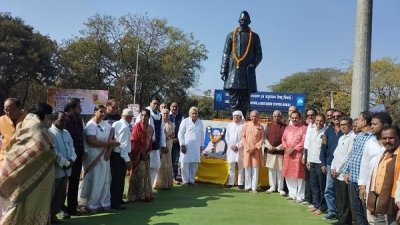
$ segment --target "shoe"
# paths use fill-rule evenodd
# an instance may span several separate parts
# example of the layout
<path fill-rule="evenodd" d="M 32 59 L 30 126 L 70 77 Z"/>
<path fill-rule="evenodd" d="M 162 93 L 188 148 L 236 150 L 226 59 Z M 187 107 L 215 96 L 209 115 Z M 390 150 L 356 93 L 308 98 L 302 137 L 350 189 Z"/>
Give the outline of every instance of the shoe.
<path fill-rule="evenodd" d="M 302 200 L 300 203 L 302 205 L 309 205 L 311 204 L 307 201 Z"/>
<path fill-rule="evenodd" d="M 295 200 L 291 197 L 289 196 L 285 198 L 288 200 Z"/>
<path fill-rule="evenodd" d="M 238 185 L 238 187 L 241 191 L 242 190 L 244 189 L 244 185 Z"/>
<path fill-rule="evenodd" d="M 272 189 L 269 189 L 265 192 L 268 194 L 270 194 L 274 192 Z"/>
<path fill-rule="evenodd" d="M 305 201 L 301 199 L 296 199 L 295 202 L 301 204 Z"/>
<path fill-rule="evenodd" d="M 252 190 L 253 195 L 254 194 L 255 194 L 259 193 L 255 190 Z"/>
<path fill-rule="evenodd" d="M 314 208 L 311 208 L 307 209 L 307 212 L 314 212 L 318 210 L 319 209 L 312 207 Z"/>
<path fill-rule="evenodd" d="M 60 214 L 61 219 L 70 219 L 71 217 L 69 213 L 65 211 L 61 211 Z"/>
<path fill-rule="evenodd" d="M 111 206 L 111 209 L 122 210 L 126 209 L 127 208 L 121 205 L 116 205 L 118 206 Z"/>
<path fill-rule="evenodd" d="M 225 188 L 230 189 L 232 186 L 233 185 L 226 185 Z"/>
<path fill-rule="evenodd" d="M 174 179 L 174 184 L 179 185 L 181 184 L 181 181 Z"/>
<path fill-rule="evenodd" d="M 80 206 L 78 210 L 79 210 L 80 213 L 90 213 L 91 211 L 85 206 Z"/>
<path fill-rule="evenodd" d="M 121 199 L 120 204 L 123 205 L 128 204 L 130 202 L 122 200 Z"/>
<path fill-rule="evenodd" d="M 337 216 L 333 214 L 328 214 L 324 216 L 324 219 L 331 220 L 333 220 L 337 219 Z"/>
<path fill-rule="evenodd" d="M 81 216 L 82 214 L 80 211 L 76 210 L 71 212 L 72 211 L 68 211 L 70 212 L 64 211 L 70 215 L 75 216 Z"/>
<path fill-rule="evenodd" d="M 315 205 L 312 205 L 312 204 L 308 206 L 308 209 L 317 209 L 313 206 Z"/>
<path fill-rule="evenodd" d="M 319 209 L 316 210 L 312 213 L 315 215 L 321 215 L 323 212 Z"/>
<path fill-rule="evenodd" d="M 51 224 L 60 224 L 63 222 L 59 220 L 56 216 L 52 216 L 51 219 Z"/>
<path fill-rule="evenodd" d="M 279 191 L 279 194 L 282 196 L 286 197 L 287 193 L 286 195 L 286 192 L 282 191 Z"/>

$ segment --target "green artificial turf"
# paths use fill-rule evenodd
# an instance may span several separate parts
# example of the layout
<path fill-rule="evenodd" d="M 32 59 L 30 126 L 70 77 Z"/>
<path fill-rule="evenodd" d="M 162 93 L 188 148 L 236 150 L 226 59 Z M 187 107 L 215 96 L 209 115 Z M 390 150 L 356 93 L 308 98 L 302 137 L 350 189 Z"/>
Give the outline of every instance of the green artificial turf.
<path fill-rule="evenodd" d="M 221 188 L 217 185 L 200 183 L 195 187 L 190 187 L 176 186 L 170 190 L 161 190 L 156 193 L 154 201 L 149 203 L 129 203 L 126 210 L 114 210 L 104 213 L 74 217 L 68 220 L 63 220 L 63 224 L 74 225 L 144 225 L 148 224 L 155 225 L 286 225 L 312 225 L 331 224 L 332 222 L 325 221 L 322 216 L 315 216 L 310 213 L 306 212 L 307 207 L 281 197 L 278 193 L 268 194 L 261 192 L 255 194 L 232 189 L 225 189 Z"/>

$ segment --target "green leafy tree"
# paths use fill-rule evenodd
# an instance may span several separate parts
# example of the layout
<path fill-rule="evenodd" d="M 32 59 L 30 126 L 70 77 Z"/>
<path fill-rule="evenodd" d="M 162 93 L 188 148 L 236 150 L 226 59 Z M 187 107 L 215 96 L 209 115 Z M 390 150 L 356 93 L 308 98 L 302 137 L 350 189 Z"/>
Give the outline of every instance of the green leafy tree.
<path fill-rule="evenodd" d="M 280 92 L 301 93 L 305 94 L 306 98 L 306 108 L 310 108 L 312 107 L 318 110 L 323 111 L 330 107 L 330 100 L 331 92 L 335 103 L 335 99 L 339 99 L 339 95 L 348 94 L 343 91 L 339 81 L 341 77 L 345 74 L 339 70 L 330 68 L 316 69 L 311 69 L 306 72 L 299 72 L 282 79 L 279 83 L 270 86 L 270 89 L 275 92 Z"/>
<path fill-rule="evenodd" d="M 376 60 L 371 63 L 370 92 L 370 100 L 369 105 L 374 106 L 379 104 L 383 104 L 388 112 L 389 112 L 398 124 L 400 120 L 400 66 L 399 62 L 395 59 L 386 57 L 381 59 Z M 342 81 L 344 88 L 349 91 L 351 90 L 352 68 L 350 68 L 347 72 Z"/>
<path fill-rule="evenodd" d="M 2 103 L 6 98 L 11 96 L 20 98 L 24 104 L 34 89 L 29 89 L 30 85 L 39 84 L 44 87 L 53 83 L 56 72 L 57 44 L 48 37 L 44 36 L 37 32 L 31 27 L 27 25 L 19 18 L 15 18 L 7 13 L 0 13 L 0 100 Z"/>
<path fill-rule="evenodd" d="M 179 29 L 168 25 L 166 19 L 152 19 L 145 16 L 128 14 L 118 19 L 106 15 L 102 16 L 98 14 L 88 19 L 85 30 L 81 31 L 81 36 L 65 42 L 60 54 L 62 73 L 58 80 L 58 87 L 101 89 L 108 89 L 112 97 L 120 99 L 123 103 L 132 103 L 135 91 L 136 55 L 138 43 L 140 47 L 139 54 L 139 63 L 136 92 L 136 102 L 143 106 L 147 105 L 152 95 L 157 95 L 167 102 L 174 101 L 183 102 L 187 97 L 188 89 L 196 86 L 199 74 L 203 69 L 201 63 L 207 58 L 205 46 L 197 41 L 192 34 L 185 34 Z"/>

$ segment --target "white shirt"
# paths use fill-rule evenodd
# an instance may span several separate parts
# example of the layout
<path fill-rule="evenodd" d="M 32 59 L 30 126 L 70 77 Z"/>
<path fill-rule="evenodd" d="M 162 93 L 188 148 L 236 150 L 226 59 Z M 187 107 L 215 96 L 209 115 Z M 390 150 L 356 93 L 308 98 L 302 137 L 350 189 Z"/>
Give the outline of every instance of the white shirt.
<path fill-rule="evenodd" d="M 374 135 L 373 137 L 368 140 L 365 144 L 365 146 L 361 160 L 359 177 L 358 181 L 358 185 L 366 185 L 366 190 L 369 191 L 369 187 L 370 181 L 372 175 L 373 169 L 377 163 L 377 162 L 382 155 L 385 150 L 384 146 L 380 145 L 378 141 Z"/>
<path fill-rule="evenodd" d="M 227 126 L 225 137 L 225 141 L 227 144 L 227 162 L 230 163 L 237 162 L 241 162 L 243 157 L 243 144 L 241 138 L 242 131 L 243 127 L 243 123 L 238 124 L 234 122 L 230 122 Z M 239 151 L 235 152 L 230 148 L 231 146 L 235 146 L 239 149 L 237 150 Z"/>
<path fill-rule="evenodd" d="M 120 120 L 113 123 L 112 126 L 115 130 L 115 137 L 116 141 L 120 143 L 120 146 L 114 148 L 114 152 L 119 153 L 120 153 L 121 158 L 123 158 L 125 162 L 129 162 L 130 160 L 128 153 L 131 151 L 131 140 L 130 138 L 131 134 L 130 127 L 128 123 L 125 119 L 120 119 Z"/>
<path fill-rule="evenodd" d="M 333 154 L 334 157 L 331 164 L 331 169 L 335 169 L 337 171 L 336 172 L 340 174 L 337 179 L 343 181 L 343 173 L 341 173 L 344 166 L 347 160 L 352 149 L 354 139 L 357 135 L 352 131 L 351 130 L 348 134 L 344 134 L 339 138 L 337 147 L 336 148 Z"/>
<path fill-rule="evenodd" d="M 307 162 L 316 163 L 321 163 L 320 158 L 319 159 L 321 149 L 322 141 L 322 137 L 326 128 L 327 127 L 324 127 L 320 130 L 318 131 L 316 126 L 315 125 L 313 126 L 309 126 L 308 131 L 307 130 L 305 141 L 304 148 L 307 149 Z"/>
<path fill-rule="evenodd" d="M 194 123 L 190 117 L 183 120 L 182 121 L 179 128 L 178 137 L 181 146 L 185 145 L 186 149 L 186 153 L 184 155 L 181 151 L 180 156 L 180 162 L 185 163 L 189 163 L 200 162 L 200 149 L 204 144 L 204 129 L 202 121 L 198 118 Z"/>
<path fill-rule="evenodd" d="M 69 132 L 65 129 L 61 130 L 57 128 L 53 123 L 52 125 L 48 130 L 52 138 L 53 142 L 54 151 L 57 156 L 55 174 L 55 178 L 59 178 L 71 175 L 71 168 L 66 169 L 62 168 L 70 166 L 70 161 L 75 161 L 77 157 L 73 143 L 73 140 Z"/>

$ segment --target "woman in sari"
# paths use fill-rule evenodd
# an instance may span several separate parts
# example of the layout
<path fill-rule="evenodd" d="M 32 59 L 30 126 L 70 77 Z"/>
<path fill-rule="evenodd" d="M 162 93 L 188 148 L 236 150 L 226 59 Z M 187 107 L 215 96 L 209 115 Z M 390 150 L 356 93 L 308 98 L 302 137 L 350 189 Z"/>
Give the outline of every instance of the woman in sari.
<path fill-rule="evenodd" d="M 162 116 L 162 122 L 163 132 L 165 132 L 166 142 L 166 148 L 161 150 L 161 155 L 160 153 L 161 160 L 161 164 L 160 168 L 158 172 L 157 179 L 155 186 L 156 189 L 170 189 L 173 185 L 173 175 L 171 156 L 171 151 L 173 143 L 173 139 L 175 134 L 175 125 L 170 121 L 169 116 L 169 110 L 164 108 L 161 112 Z"/>
<path fill-rule="evenodd" d="M 147 124 L 149 124 L 150 111 L 147 109 L 142 109 L 140 116 L 140 120 L 133 128 L 131 136 L 132 148 L 130 158 L 131 156 L 132 167 L 128 191 L 128 201 L 138 201 L 147 202 L 153 200 L 153 196 L 150 177 L 150 155 L 153 132 L 153 128 Z"/>
<path fill-rule="evenodd" d="M 79 186 L 79 191 L 78 204 L 82 211 L 86 211 L 97 212 L 109 209 L 111 205 L 110 187 L 111 179 L 111 174 L 109 156 L 114 147 L 119 146 L 119 143 L 112 139 L 114 135 L 113 128 L 107 122 L 103 120 L 107 108 L 103 105 L 99 105 L 94 108 L 94 115 L 89 122 L 88 122 L 84 131 L 85 137 L 85 153 L 83 161 L 84 177 Z"/>
<path fill-rule="evenodd" d="M 52 142 L 46 126 L 43 122 L 48 115 L 52 113 L 52 107 L 46 103 L 39 103 L 25 118 L 22 122 L 17 125 L 16 131 L 5 151 L 4 159 L 0 169 L 0 206 L 1 210 L 0 219 L 0 224 L 5 225 L 15 224 L 22 225 L 28 224 L 43 225 L 50 223 L 50 208 L 55 176 L 55 164 L 56 156 L 52 150 Z"/>

